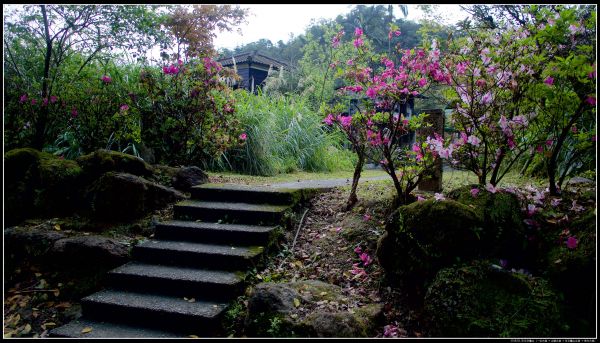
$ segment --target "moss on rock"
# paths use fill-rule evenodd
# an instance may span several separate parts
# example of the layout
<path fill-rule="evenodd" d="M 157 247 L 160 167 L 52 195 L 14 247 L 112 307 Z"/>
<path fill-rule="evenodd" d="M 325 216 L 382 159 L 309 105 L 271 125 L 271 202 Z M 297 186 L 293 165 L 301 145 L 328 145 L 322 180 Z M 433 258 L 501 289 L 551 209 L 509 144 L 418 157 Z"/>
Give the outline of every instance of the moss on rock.
<path fill-rule="evenodd" d="M 165 206 L 169 203 L 184 199 L 184 195 L 177 191 L 148 181 L 140 177 L 125 173 L 108 172 L 90 186 L 86 193 L 86 198 L 91 208 L 91 215 L 96 218 L 107 222 L 134 219 L 142 216 L 152 211 Z"/>
<path fill-rule="evenodd" d="M 525 228 L 520 204 L 517 196 L 511 193 L 502 192 L 492 193 L 476 185 L 467 185 L 449 192 L 448 197 L 468 206 L 474 209 L 483 219 L 483 226 L 484 230 L 481 233 L 482 243 L 489 252 L 489 256 L 493 256 L 501 258 L 507 258 L 516 263 L 523 263 L 526 257 L 524 252 L 522 243 L 525 239 Z M 475 195 L 471 194 L 471 190 L 476 188 L 480 191 Z"/>
<path fill-rule="evenodd" d="M 378 259 L 386 274 L 392 281 L 400 280 L 407 286 L 415 286 L 417 291 L 434 276 L 440 268 L 449 266 L 460 260 L 466 260 L 474 258 L 480 255 L 483 249 L 480 237 L 482 218 L 475 210 L 465 205 L 452 200 L 438 201 L 432 199 L 426 201 L 416 202 L 406 206 L 402 206 L 394 213 L 393 218 L 386 226 L 386 232 L 378 242 L 377 253 Z"/>
<path fill-rule="evenodd" d="M 561 317 L 558 302 L 559 296 L 544 279 L 529 276 L 496 268 L 486 261 L 477 261 L 470 264 L 443 269 L 436 276 L 426 294 L 424 310 L 430 325 L 430 332 L 433 336 L 454 337 L 548 337 L 558 334 L 561 330 Z"/>
<path fill-rule="evenodd" d="M 77 161 L 84 171 L 86 178 L 89 181 L 93 180 L 107 172 L 122 172 L 132 174 L 138 176 L 151 176 L 153 173 L 153 168 L 140 158 L 123 153 L 101 149 L 90 154 L 78 157 Z"/>
<path fill-rule="evenodd" d="M 78 193 L 80 182 L 81 169 L 75 161 L 61 159 L 51 154 L 28 148 L 14 149 L 6 153 L 4 158 L 5 168 L 5 186 L 6 220 L 8 225 L 12 225 L 28 217 L 66 215 L 74 212 L 80 203 Z"/>

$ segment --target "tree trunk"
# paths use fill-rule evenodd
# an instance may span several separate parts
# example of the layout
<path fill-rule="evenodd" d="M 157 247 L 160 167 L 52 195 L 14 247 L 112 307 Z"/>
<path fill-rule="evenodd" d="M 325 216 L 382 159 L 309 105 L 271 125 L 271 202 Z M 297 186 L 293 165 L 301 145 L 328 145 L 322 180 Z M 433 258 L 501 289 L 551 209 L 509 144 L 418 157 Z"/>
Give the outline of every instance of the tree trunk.
<path fill-rule="evenodd" d="M 349 211 L 355 205 L 358 200 L 356 193 L 357 188 L 358 184 L 364 164 L 365 160 L 365 152 L 361 151 L 358 155 L 358 159 L 353 176 L 351 191 L 344 210 Z"/>
<path fill-rule="evenodd" d="M 44 27 L 46 46 L 46 50 L 42 83 L 42 100 L 48 96 L 48 87 L 49 73 L 52 51 L 52 40 L 50 37 L 48 20 L 46 10 L 46 5 L 40 5 L 44 23 Z M 48 106 L 42 106 L 35 124 L 35 134 L 33 143 L 33 147 L 41 151 L 45 142 L 45 133 L 47 125 L 48 115 Z"/>

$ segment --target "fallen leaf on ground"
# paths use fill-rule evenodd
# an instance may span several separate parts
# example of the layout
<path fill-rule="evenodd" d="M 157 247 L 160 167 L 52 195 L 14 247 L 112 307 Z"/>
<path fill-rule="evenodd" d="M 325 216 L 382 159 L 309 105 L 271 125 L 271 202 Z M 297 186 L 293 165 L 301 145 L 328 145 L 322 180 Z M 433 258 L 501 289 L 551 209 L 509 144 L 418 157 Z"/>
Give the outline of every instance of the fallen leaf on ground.
<path fill-rule="evenodd" d="M 91 327 L 86 327 L 82 329 L 81 332 L 82 333 L 89 333 L 93 331 L 93 328 Z"/>

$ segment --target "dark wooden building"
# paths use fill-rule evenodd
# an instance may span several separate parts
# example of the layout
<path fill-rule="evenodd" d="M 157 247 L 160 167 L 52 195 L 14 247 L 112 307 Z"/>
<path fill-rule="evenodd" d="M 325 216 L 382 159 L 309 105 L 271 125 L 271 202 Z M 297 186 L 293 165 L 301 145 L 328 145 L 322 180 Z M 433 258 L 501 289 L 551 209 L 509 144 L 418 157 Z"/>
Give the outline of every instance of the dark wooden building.
<path fill-rule="evenodd" d="M 223 58 L 218 60 L 224 67 L 228 67 L 236 70 L 241 79 L 238 83 L 231 85 L 235 88 L 243 88 L 248 90 L 248 91 L 256 93 L 257 89 L 263 86 L 265 80 L 270 73 L 280 72 L 288 67 L 285 63 L 261 54 L 256 51 L 251 52 L 242 53 L 229 57 Z"/>

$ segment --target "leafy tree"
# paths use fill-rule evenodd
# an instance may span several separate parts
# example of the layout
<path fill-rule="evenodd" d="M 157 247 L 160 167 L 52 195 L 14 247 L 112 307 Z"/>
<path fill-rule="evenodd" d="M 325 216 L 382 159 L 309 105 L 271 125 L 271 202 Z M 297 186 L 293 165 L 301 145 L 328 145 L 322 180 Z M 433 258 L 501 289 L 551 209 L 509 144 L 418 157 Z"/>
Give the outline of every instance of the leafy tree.
<path fill-rule="evenodd" d="M 164 23 L 175 39 L 175 51 L 173 59 L 178 60 L 184 58 L 214 56 L 216 53 L 213 46 L 213 40 L 216 36 L 216 30 L 223 31 L 232 31 L 232 27 L 243 23 L 248 11 L 237 6 L 225 5 L 194 5 L 190 12 L 188 7 L 184 6 L 178 6 L 174 7 Z"/>
<path fill-rule="evenodd" d="M 47 101 L 53 96 L 59 96 L 64 82 L 61 77 L 65 72 L 64 68 L 78 54 L 82 54 L 86 57 L 80 63 L 74 78 L 90 63 L 103 57 L 113 49 L 136 49 L 140 53 L 146 50 L 163 36 L 155 23 L 160 22 L 160 16 L 147 6 L 79 5 L 27 5 L 13 8 L 5 18 L 4 28 L 5 62 L 6 80 L 17 85 L 7 96 L 7 100 L 16 103 L 18 98 L 24 94 L 36 98 L 41 102 Z M 51 111 L 52 107 L 44 106 L 35 111 L 30 118 L 30 127 L 33 133 L 27 144 L 39 149 L 43 148 L 50 138 L 56 135 L 57 114 Z"/>

